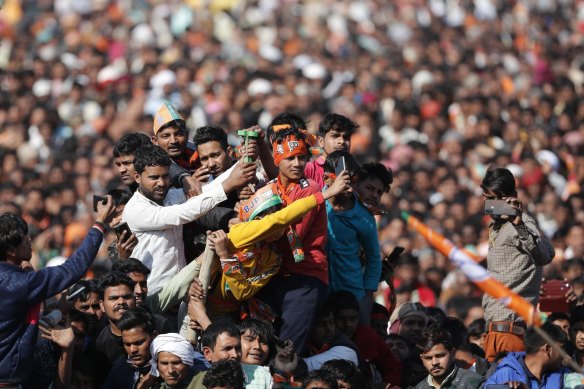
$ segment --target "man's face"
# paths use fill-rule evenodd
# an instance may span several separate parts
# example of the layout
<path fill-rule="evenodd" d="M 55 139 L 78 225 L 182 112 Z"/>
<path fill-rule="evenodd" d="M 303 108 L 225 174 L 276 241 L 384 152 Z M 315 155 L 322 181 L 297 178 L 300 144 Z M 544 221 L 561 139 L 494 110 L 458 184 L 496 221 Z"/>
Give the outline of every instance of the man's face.
<path fill-rule="evenodd" d="M 409 356 L 409 348 L 407 344 L 404 340 L 398 338 L 392 337 L 388 337 L 385 341 L 392 353 L 402 361 L 408 360 Z"/>
<path fill-rule="evenodd" d="M 169 171 L 169 167 L 156 165 L 158 166 L 146 166 L 143 172 L 140 174 L 135 173 L 136 181 L 140 187 L 140 192 L 147 198 L 161 205 L 168 192 L 170 186 Z"/>
<path fill-rule="evenodd" d="M 569 320 L 563 319 L 559 319 L 555 320 L 551 323 L 561 328 L 566 334 L 569 340 L 570 334 L 570 324 Z"/>
<path fill-rule="evenodd" d="M 359 314 L 357 310 L 351 309 L 341 309 L 335 316 L 335 324 L 338 329 L 350 338 L 352 338 L 356 331 L 359 321 Z"/>
<path fill-rule="evenodd" d="M 231 151 L 229 147 L 227 151 L 222 148 L 220 143 L 216 141 L 211 141 L 197 146 L 197 149 L 202 167 L 208 168 L 210 173 L 215 177 L 216 177 L 227 170 L 232 166 Z"/>
<path fill-rule="evenodd" d="M 361 201 L 369 205 L 375 206 L 379 206 L 381 198 L 384 192 L 383 182 L 379 178 L 372 177 L 360 181 L 355 184 L 355 189 L 357 192 Z"/>
<path fill-rule="evenodd" d="M 95 318 L 97 321 L 103 317 L 103 312 L 101 309 L 98 294 L 94 292 L 90 292 L 86 301 L 76 300 L 74 304 L 74 308 L 79 311 L 83 313 L 87 316 L 91 318 Z"/>
<path fill-rule="evenodd" d="M 184 131 L 176 127 L 168 127 L 164 129 L 159 131 L 152 139 L 153 143 L 161 147 L 164 151 L 168 153 L 171 158 L 180 157 L 184 152 L 186 148 L 187 141 L 187 137 Z"/>
<path fill-rule="evenodd" d="M 255 365 L 262 365 L 267 359 L 269 355 L 269 344 L 265 343 L 260 340 L 259 336 L 251 334 L 248 329 L 241 337 L 241 362 L 246 364 Z"/>
<path fill-rule="evenodd" d="M 146 332 L 142 327 L 137 327 L 131 329 L 122 331 L 122 340 L 126 354 L 127 353 L 129 362 L 135 367 L 139 368 L 146 365 L 151 358 L 150 347 L 153 339 L 151 335 Z"/>
<path fill-rule="evenodd" d="M 420 354 L 423 364 L 426 370 L 433 378 L 438 379 L 446 377 L 450 372 L 454 359 L 452 350 L 448 350 L 443 344 L 439 344 L 431 348 L 428 352 Z"/>
<path fill-rule="evenodd" d="M 317 317 L 312 333 L 312 342 L 319 348 L 324 345 L 332 341 L 334 337 L 336 329 L 334 317 L 332 312 L 325 316 Z"/>
<path fill-rule="evenodd" d="M 134 155 L 122 155 L 114 159 L 114 162 L 123 184 L 127 186 L 132 186 L 135 182 L 135 174 L 134 176 L 135 171 L 133 163 L 134 161 Z"/>
<path fill-rule="evenodd" d="M 136 272 L 133 272 L 126 274 L 135 282 L 134 293 L 136 304 L 136 306 L 142 306 L 145 302 L 146 297 L 148 293 L 147 280 L 147 276 L 144 274 Z"/>
<path fill-rule="evenodd" d="M 221 333 L 217 338 L 214 348 L 204 347 L 203 349 L 203 353 L 205 357 L 209 362 L 214 363 L 223 360 L 240 360 L 242 353 L 240 338 L 231 336 L 226 333 Z"/>
<path fill-rule="evenodd" d="M 422 318 L 418 316 L 410 316 L 402 319 L 399 329 L 398 334 L 411 342 L 415 344 L 421 339 L 422 334 L 425 329 L 426 325 L 426 321 Z"/>
<path fill-rule="evenodd" d="M 325 156 L 330 154 L 335 151 L 341 150 L 345 151 L 349 151 L 351 144 L 351 136 L 344 133 L 332 130 L 327 132 L 324 137 L 319 137 L 319 144 L 322 149 L 324 149 Z"/>
<path fill-rule="evenodd" d="M 127 286 L 122 284 L 120 285 L 107 287 L 104 292 L 104 299 L 100 303 L 101 309 L 111 321 L 116 322 L 121 318 L 122 314 L 131 308 L 135 308 L 135 299 L 132 290 Z"/>
<path fill-rule="evenodd" d="M 157 365 L 161 378 L 165 381 L 166 385 L 173 387 L 177 385 L 187 377 L 189 372 L 189 367 L 187 364 L 183 363 L 181 358 L 169 352 L 158 352 Z"/>
<path fill-rule="evenodd" d="M 305 389 L 330 389 L 330 385 L 327 383 L 323 381 L 313 381 L 308 384 Z"/>
<path fill-rule="evenodd" d="M 282 159 L 278 166 L 281 175 L 291 182 L 297 182 L 304 177 L 304 170 L 306 165 L 308 161 L 308 156 L 304 155 L 299 155 Z"/>

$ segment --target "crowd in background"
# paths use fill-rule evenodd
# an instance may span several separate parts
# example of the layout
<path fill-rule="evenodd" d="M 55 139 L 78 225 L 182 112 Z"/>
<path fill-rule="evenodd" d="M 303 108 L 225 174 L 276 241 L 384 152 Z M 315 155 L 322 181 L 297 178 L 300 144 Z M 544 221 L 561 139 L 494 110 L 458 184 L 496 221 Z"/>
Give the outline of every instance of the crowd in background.
<path fill-rule="evenodd" d="M 480 291 L 416 233 L 408 229 L 399 212 L 406 210 L 457 244 L 483 257 L 487 255 L 489 218 L 484 215 L 480 184 L 489 165 L 506 166 L 518 180 L 518 196 L 555 248 L 555 259 L 544 271 L 547 278 L 568 278 L 579 296 L 584 289 L 584 101 L 581 96 L 584 79 L 584 1 L 435 0 L 394 2 L 376 1 L 129 1 L 6 1 L 0 15 L 0 140 L 1 160 L 0 211 L 21 214 L 28 224 L 33 246 L 33 265 L 36 269 L 62 262 L 77 248 L 93 224 L 92 197 L 122 185 L 113 163 L 113 145 L 127 132 L 142 132 L 151 136 L 153 115 L 166 100 L 172 103 L 186 120 L 190 140 L 196 128 L 213 123 L 229 131 L 229 142 L 235 146 L 240 142 L 236 130 L 258 124 L 265 130 L 277 114 L 292 110 L 307 120 L 309 132 L 317 134 L 319 122 L 328 111 L 344 115 L 359 124 L 351 142 L 351 153 L 360 163 L 380 162 L 393 170 L 392 190 L 381 199 L 385 213 L 377 218 L 382 256 L 398 245 L 406 248 L 395 273 L 406 287 L 397 287 L 397 301 L 421 301 L 460 319 L 467 325 L 481 316 Z M 98 275 L 110 269 L 106 248 L 116 237 L 110 231 L 92 269 Z M 375 301 L 388 305 L 387 285 L 382 283 Z"/>

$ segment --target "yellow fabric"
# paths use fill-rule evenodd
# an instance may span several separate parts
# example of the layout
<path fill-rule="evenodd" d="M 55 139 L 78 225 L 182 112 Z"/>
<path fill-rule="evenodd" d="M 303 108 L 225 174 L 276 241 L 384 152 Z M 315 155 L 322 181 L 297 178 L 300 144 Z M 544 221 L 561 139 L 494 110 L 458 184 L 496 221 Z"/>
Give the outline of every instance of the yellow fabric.
<path fill-rule="evenodd" d="M 267 284 L 273 275 L 277 274 L 281 264 L 281 256 L 269 245 L 262 245 L 263 240 L 271 235 L 275 228 L 288 226 L 318 205 L 315 194 L 296 201 L 279 211 L 266 216 L 262 219 L 242 223 L 232 226 L 228 235 L 232 252 L 238 251 L 242 257 L 253 252 L 253 257 L 239 263 L 240 271 L 222 272 L 219 285 L 213 290 L 209 299 L 211 303 L 211 311 L 215 314 L 237 311 L 240 307 L 240 303 L 253 297 L 261 288 Z"/>

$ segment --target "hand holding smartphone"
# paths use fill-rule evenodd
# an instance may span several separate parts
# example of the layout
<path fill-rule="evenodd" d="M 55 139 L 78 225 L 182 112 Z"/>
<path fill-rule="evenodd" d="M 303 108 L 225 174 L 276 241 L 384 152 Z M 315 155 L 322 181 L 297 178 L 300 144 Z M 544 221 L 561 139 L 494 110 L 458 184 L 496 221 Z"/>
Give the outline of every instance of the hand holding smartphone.
<path fill-rule="evenodd" d="M 496 199 L 486 199 L 485 204 L 484 213 L 488 215 L 506 215 L 513 216 L 517 215 L 516 209 L 511 206 L 506 200 Z"/>
<path fill-rule="evenodd" d="M 97 207 L 99 202 L 101 201 L 101 202 L 104 206 L 107 202 L 107 198 L 104 196 L 97 195 L 93 195 L 93 208 L 94 212 L 96 212 L 98 211 Z"/>
<path fill-rule="evenodd" d="M 113 228 L 114 231 L 119 239 L 124 231 L 126 232 L 126 239 L 127 239 L 132 235 L 132 231 L 131 230 L 126 222 L 122 222 L 114 227 Z"/>

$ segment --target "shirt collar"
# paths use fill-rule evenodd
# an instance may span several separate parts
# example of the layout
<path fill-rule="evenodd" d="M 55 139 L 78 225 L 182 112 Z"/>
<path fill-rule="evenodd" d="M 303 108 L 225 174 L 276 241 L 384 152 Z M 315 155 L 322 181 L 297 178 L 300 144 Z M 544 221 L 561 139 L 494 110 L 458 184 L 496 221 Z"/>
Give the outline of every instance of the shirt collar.
<path fill-rule="evenodd" d="M 429 373 L 427 377 L 427 382 L 431 388 L 435 388 L 437 389 L 443 386 L 447 383 L 451 381 L 456 374 L 457 368 L 457 367 L 453 362 L 453 369 L 443 381 L 441 385 L 439 386 L 438 386 L 434 383 L 433 378 Z"/>

